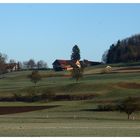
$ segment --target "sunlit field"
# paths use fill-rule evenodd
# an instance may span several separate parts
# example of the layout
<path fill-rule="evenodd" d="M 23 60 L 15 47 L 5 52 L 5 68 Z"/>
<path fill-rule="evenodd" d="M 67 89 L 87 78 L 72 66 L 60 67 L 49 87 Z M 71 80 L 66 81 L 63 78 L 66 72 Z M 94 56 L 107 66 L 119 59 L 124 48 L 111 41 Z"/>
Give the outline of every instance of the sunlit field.
<path fill-rule="evenodd" d="M 140 112 L 136 112 L 132 114 L 130 120 L 127 119 L 127 115 L 118 111 L 94 111 L 98 105 L 103 104 L 113 103 L 122 99 L 129 96 L 134 97 L 140 97 L 140 74 L 138 69 L 137 71 L 129 70 L 128 72 L 124 72 L 124 70 L 118 70 L 117 72 L 118 67 L 113 67 L 114 72 L 106 74 L 107 73 L 101 74 L 101 72 L 104 66 L 97 66 L 95 67 L 85 68 L 84 76 L 77 82 L 71 78 L 69 72 L 40 71 L 40 73 L 43 77 L 41 81 L 37 83 L 36 92 L 42 89 L 46 90 L 48 89 L 53 91 L 57 95 L 70 95 L 76 97 L 76 98 L 70 100 L 43 100 L 32 102 L 6 101 L 0 101 L 0 136 L 140 136 Z M 0 98 L 5 98 L 12 97 L 16 94 L 20 94 L 26 95 L 29 88 L 34 88 L 34 84 L 26 76 L 32 72 L 30 71 L 20 71 L 6 74 L 0 80 Z M 82 96 L 82 95 L 87 97 L 86 95 L 91 97 L 86 99 L 77 98 Z M 12 107 L 17 107 L 17 113 L 12 111 Z M 28 108 L 28 110 L 24 110 L 19 107 Z M 6 111 L 7 108 L 11 106 L 10 110 Z M 3 112 L 2 108 L 6 109 Z M 36 94 L 41 94 L 37 92 Z M 37 109 L 32 109 L 36 107 Z"/>

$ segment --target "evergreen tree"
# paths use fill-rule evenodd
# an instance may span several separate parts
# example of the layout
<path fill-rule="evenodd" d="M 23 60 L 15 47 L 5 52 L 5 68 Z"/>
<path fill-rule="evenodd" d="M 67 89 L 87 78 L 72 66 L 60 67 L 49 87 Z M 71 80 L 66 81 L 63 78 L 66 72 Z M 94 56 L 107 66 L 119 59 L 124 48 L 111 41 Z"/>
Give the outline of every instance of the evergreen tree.
<path fill-rule="evenodd" d="M 80 60 L 80 50 L 78 46 L 76 45 L 75 45 L 72 50 L 71 60 Z"/>
<path fill-rule="evenodd" d="M 119 39 L 116 44 L 112 44 L 109 49 L 107 53 L 108 54 L 104 53 L 103 56 L 103 57 L 107 64 L 108 63 L 113 63 L 128 62 L 133 62 L 140 61 L 140 33 L 139 35 L 135 35 L 131 37 L 124 39 L 120 41 Z"/>

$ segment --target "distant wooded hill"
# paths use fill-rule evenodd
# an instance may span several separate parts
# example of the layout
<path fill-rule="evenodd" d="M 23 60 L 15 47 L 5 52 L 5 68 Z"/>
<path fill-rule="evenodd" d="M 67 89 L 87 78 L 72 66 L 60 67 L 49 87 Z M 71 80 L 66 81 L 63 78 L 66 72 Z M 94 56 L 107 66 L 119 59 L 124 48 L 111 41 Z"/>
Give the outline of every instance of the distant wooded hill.
<path fill-rule="evenodd" d="M 118 40 L 116 44 L 112 44 L 109 49 L 109 50 L 106 51 L 103 55 L 102 60 L 106 63 L 112 63 L 129 62 L 135 62 L 140 61 L 140 34 L 136 34 L 138 35 L 134 35 L 128 38 L 122 40 Z"/>

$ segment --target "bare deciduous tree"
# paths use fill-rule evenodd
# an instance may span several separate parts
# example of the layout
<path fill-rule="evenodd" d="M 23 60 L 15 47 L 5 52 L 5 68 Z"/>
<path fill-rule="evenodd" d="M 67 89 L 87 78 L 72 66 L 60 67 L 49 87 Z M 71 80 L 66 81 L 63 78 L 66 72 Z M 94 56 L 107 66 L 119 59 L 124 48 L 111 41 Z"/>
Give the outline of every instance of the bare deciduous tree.
<path fill-rule="evenodd" d="M 71 74 L 72 78 L 76 79 L 76 82 L 78 82 L 80 78 L 84 77 L 83 76 L 84 68 L 82 66 L 81 68 L 77 67 L 73 67 L 72 71 L 71 69 Z"/>
<path fill-rule="evenodd" d="M 131 97 L 129 97 L 123 100 L 118 104 L 118 110 L 119 108 L 120 112 L 124 112 L 128 115 L 128 119 L 130 119 L 130 115 L 134 112 L 138 110 L 139 110 L 139 104 L 136 103 L 136 99 Z"/>
<path fill-rule="evenodd" d="M 14 64 L 12 63 L 16 63 L 16 60 L 12 59 L 11 60 L 10 58 L 9 63 Z"/>
<path fill-rule="evenodd" d="M 6 64 L 5 66 L 6 63 L 7 55 L 0 53 L 0 74 L 4 74 L 2 73 L 6 72 Z"/>
<path fill-rule="evenodd" d="M 31 83 L 32 81 L 35 85 L 36 88 L 36 84 L 41 80 L 41 76 L 37 70 L 36 70 L 32 71 L 32 72 L 28 77 L 31 81 Z"/>
<path fill-rule="evenodd" d="M 37 62 L 37 67 L 38 69 L 47 68 L 47 63 L 42 60 L 41 60 Z"/>
<path fill-rule="evenodd" d="M 31 59 L 27 62 L 27 66 L 29 69 L 33 69 L 35 66 L 35 61 L 32 59 Z"/>

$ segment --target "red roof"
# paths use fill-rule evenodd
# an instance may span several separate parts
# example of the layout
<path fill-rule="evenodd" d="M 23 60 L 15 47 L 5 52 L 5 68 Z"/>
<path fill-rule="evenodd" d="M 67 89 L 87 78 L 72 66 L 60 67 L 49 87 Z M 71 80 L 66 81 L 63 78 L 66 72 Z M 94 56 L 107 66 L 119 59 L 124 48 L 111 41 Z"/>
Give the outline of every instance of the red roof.
<path fill-rule="evenodd" d="M 56 59 L 53 63 L 53 64 L 58 63 L 61 65 L 67 65 L 72 61 L 70 60 L 64 60 Z"/>

